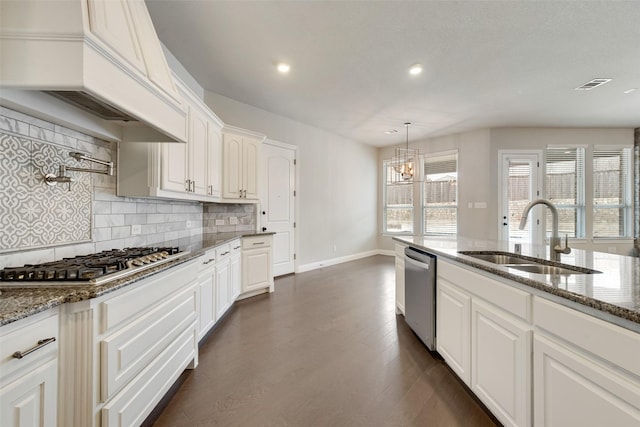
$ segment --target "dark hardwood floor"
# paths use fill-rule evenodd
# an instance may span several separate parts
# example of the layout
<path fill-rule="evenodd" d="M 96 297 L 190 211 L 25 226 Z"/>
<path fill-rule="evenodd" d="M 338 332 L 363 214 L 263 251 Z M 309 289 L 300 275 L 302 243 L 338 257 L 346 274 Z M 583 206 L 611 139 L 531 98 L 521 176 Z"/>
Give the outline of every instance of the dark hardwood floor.
<path fill-rule="evenodd" d="M 495 422 L 441 360 L 431 355 L 404 322 L 404 317 L 395 315 L 394 292 L 394 262 L 392 257 L 375 256 L 360 260 L 276 279 L 275 292 L 240 301 L 201 346 L 198 368 L 188 373 L 184 382 L 156 421 L 155 426 L 467 426 L 494 426 Z"/>

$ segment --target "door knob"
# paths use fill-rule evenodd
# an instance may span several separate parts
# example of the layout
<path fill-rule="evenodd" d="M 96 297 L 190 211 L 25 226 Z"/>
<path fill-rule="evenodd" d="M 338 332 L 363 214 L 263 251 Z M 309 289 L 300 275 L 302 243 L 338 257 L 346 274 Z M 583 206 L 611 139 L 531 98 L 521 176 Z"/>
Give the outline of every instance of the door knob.
<path fill-rule="evenodd" d="M 262 215 L 266 215 L 266 211 L 262 211 Z"/>
<path fill-rule="evenodd" d="M 508 224 L 509 223 L 503 222 L 503 226 L 507 226 Z"/>
<path fill-rule="evenodd" d="M 268 230 L 267 229 L 266 227 L 262 227 L 262 231 L 264 232 Z"/>

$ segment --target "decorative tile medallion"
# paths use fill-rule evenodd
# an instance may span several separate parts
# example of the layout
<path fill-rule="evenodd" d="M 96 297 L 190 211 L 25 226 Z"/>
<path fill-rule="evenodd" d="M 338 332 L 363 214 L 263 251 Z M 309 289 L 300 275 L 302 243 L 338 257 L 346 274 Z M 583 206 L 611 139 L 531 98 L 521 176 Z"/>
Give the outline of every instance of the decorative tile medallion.
<path fill-rule="evenodd" d="M 56 174 L 60 164 L 79 167 L 90 166 L 79 162 L 69 156 L 70 149 L 0 132 L 0 201 L 0 252 L 12 251 L 63 244 L 82 242 L 91 240 L 91 215 L 92 193 L 91 175 L 86 173 L 67 172 L 75 180 L 71 184 L 46 185 L 43 177 L 48 173 Z"/>

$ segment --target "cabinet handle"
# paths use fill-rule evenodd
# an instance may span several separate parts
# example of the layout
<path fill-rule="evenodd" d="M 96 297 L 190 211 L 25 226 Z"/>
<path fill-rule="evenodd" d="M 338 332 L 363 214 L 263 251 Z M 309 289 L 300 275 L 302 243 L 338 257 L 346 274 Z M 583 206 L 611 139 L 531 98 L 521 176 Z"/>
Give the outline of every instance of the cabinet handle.
<path fill-rule="evenodd" d="M 21 359 L 31 353 L 57 340 L 54 336 L 50 338 L 42 339 L 38 341 L 36 345 L 26 350 L 22 351 L 17 351 L 13 353 L 12 357 L 14 358 Z"/>
<path fill-rule="evenodd" d="M 232 249 L 236 250 L 240 248 L 240 247 L 241 246 L 237 246 Z"/>
<path fill-rule="evenodd" d="M 244 198 L 248 197 L 247 196 L 246 193 L 247 195 L 247 190 L 244 190 Z"/>
<path fill-rule="evenodd" d="M 204 264 L 205 265 L 206 265 L 210 263 L 215 261 L 215 258 L 212 258 L 202 263 Z"/>
<path fill-rule="evenodd" d="M 191 187 L 190 182 L 190 181 L 188 178 L 185 182 L 185 186 L 187 187 L 184 189 L 188 192 L 189 192 Z"/>
<path fill-rule="evenodd" d="M 239 190 L 239 198 L 242 198 L 242 190 Z"/>
<path fill-rule="evenodd" d="M 227 251 L 221 254 L 221 256 L 222 256 L 226 255 L 230 253 L 230 251 Z"/>
<path fill-rule="evenodd" d="M 196 183 L 194 179 L 192 182 L 191 180 L 191 192 L 195 192 L 195 185 Z"/>
<path fill-rule="evenodd" d="M 253 245 L 261 245 L 265 244 L 265 242 L 254 242 Z"/>

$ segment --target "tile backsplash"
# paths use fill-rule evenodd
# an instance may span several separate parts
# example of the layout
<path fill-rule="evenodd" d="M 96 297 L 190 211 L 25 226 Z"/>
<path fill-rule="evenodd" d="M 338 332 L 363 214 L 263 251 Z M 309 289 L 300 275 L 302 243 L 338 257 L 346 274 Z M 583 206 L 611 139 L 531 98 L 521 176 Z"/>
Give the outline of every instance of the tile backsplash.
<path fill-rule="evenodd" d="M 81 163 L 68 156 L 68 152 L 79 151 L 105 161 L 116 161 L 116 145 L 34 117 L 0 106 L 0 223 L 0 268 L 43 262 L 115 248 L 168 244 L 187 247 L 194 241 L 199 241 L 203 233 L 242 231 L 254 231 L 256 227 L 256 205 L 218 204 L 116 196 L 116 177 L 89 173 L 69 173 L 77 181 L 72 183 L 70 193 L 65 183 L 50 187 L 43 182 L 43 173 L 56 173 L 59 163 L 83 167 L 95 166 Z"/>

